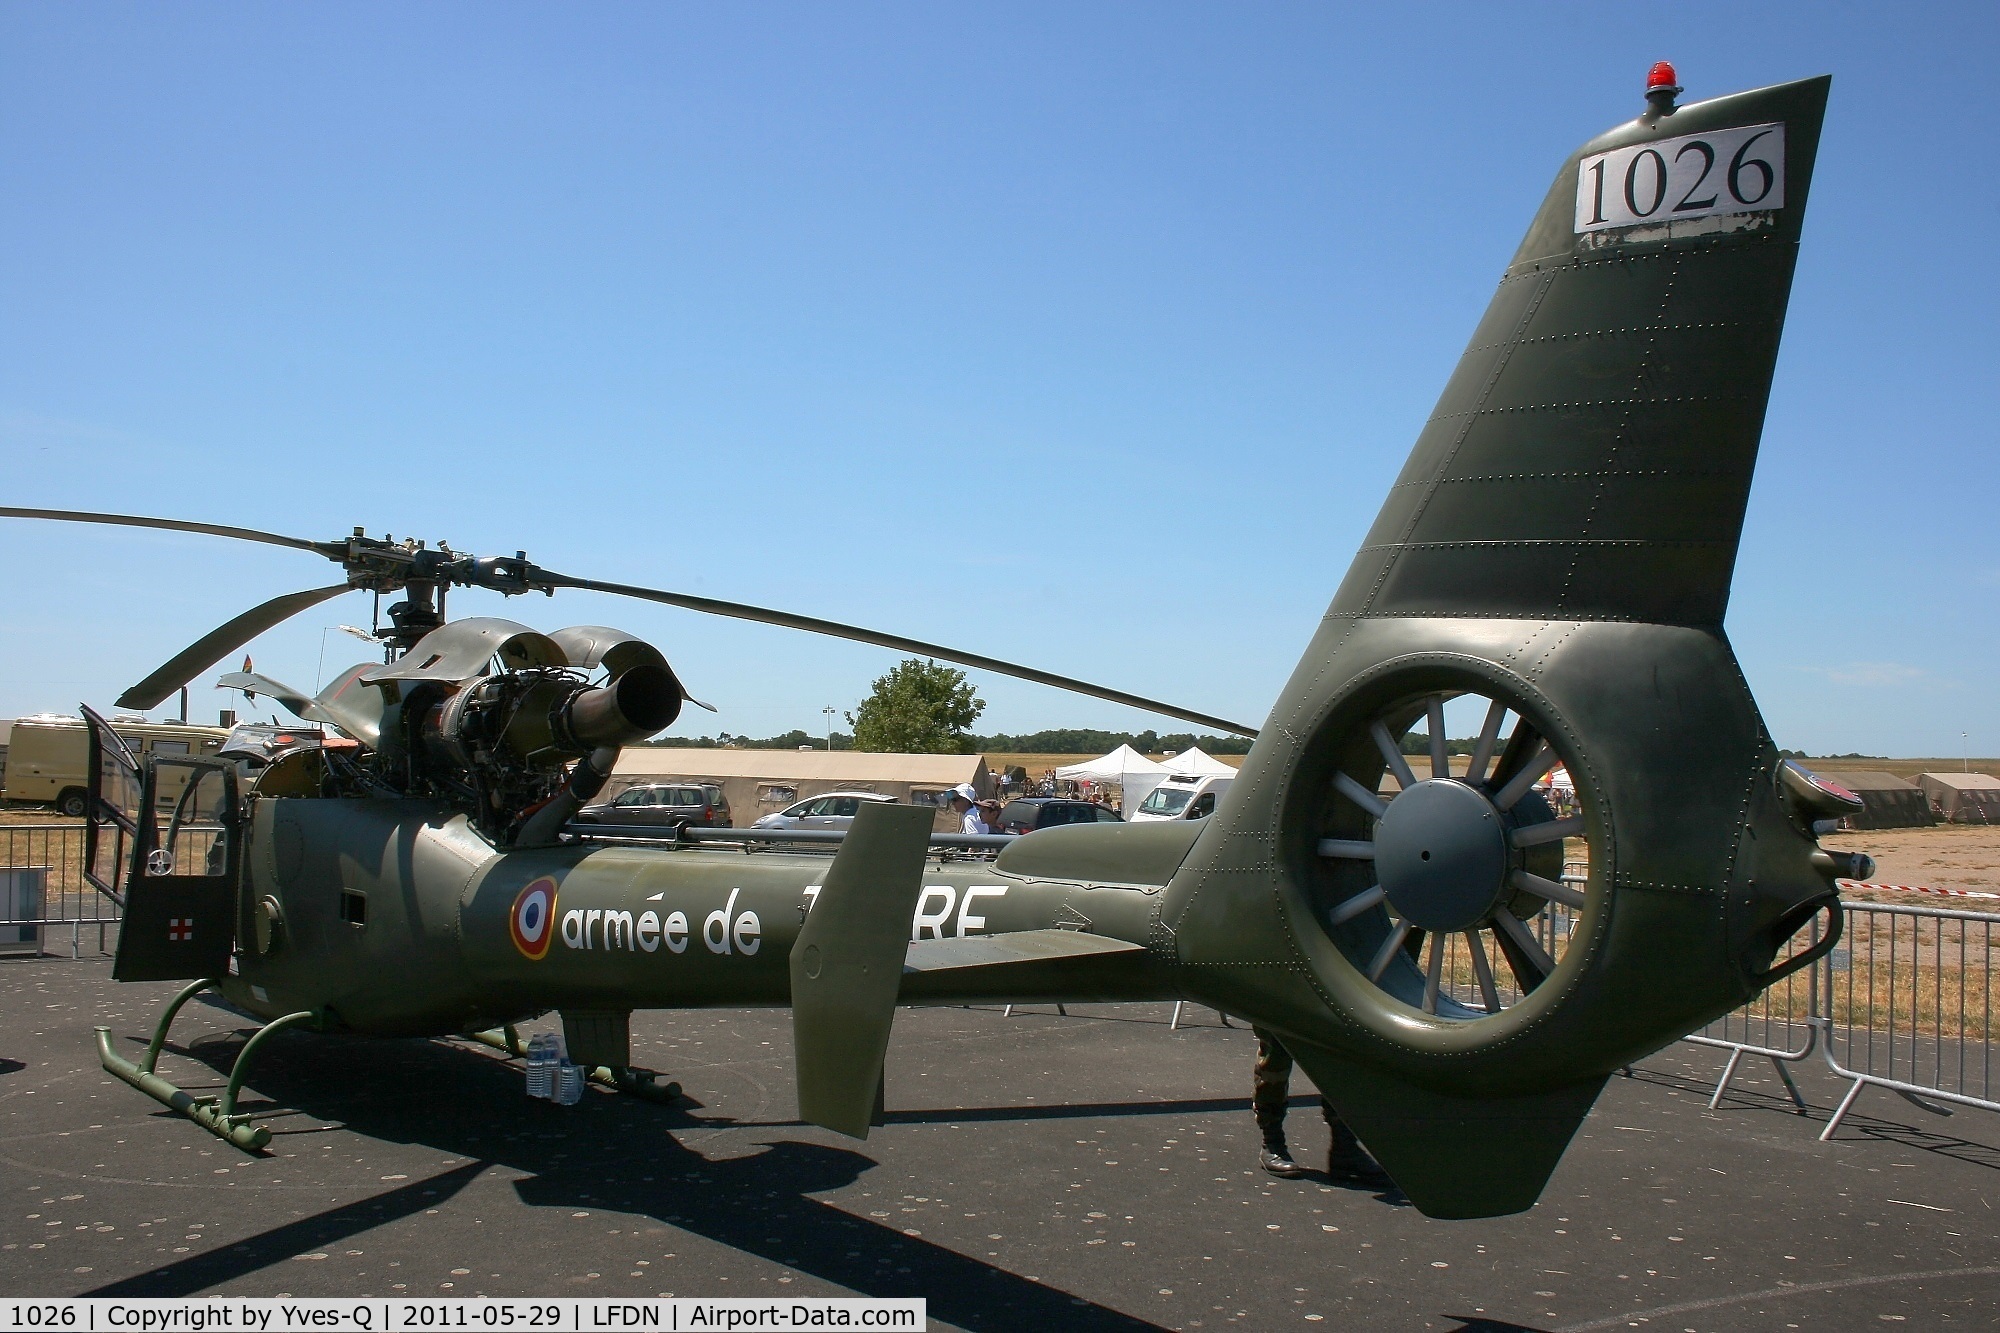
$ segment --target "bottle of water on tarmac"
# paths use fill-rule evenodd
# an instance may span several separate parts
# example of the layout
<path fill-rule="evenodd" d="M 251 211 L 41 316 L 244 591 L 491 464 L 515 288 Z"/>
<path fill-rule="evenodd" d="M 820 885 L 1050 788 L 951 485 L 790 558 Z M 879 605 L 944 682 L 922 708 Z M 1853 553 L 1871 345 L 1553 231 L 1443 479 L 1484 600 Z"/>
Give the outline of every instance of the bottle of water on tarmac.
<path fill-rule="evenodd" d="M 526 1089 L 528 1097 L 553 1100 L 556 1061 L 553 1033 L 540 1033 L 531 1037 L 527 1049 L 526 1072 Z"/>
<path fill-rule="evenodd" d="M 554 1084 L 552 1100 L 558 1105 L 573 1106 L 582 1099 L 585 1070 L 564 1058 L 554 1066 Z"/>

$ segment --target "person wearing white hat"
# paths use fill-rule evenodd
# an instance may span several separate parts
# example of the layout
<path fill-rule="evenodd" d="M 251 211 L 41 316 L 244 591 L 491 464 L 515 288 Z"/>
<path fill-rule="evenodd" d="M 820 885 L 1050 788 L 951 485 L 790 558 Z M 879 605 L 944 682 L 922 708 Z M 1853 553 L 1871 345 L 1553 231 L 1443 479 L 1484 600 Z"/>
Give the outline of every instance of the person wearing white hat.
<path fill-rule="evenodd" d="M 949 794 L 951 809 L 961 817 L 961 831 L 966 834 L 985 835 L 988 831 L 978 809 L 978 793 L 970 783 L 962 783 L 951 789 Z"/>

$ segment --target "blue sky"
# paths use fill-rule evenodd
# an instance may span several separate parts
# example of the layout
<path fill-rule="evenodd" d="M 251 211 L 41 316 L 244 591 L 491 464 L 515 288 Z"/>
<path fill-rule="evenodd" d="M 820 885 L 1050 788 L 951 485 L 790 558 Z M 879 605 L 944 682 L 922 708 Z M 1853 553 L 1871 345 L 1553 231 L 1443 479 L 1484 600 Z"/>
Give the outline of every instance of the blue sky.
<path fill-rule="evenodd" d="M 557 570 L 790 608 L 980 650 L 1259 723 L 1305 643 L 1558 165 L 1581 140 L 1636 113 L 1649 62 L 1675 59 L 1690 99 L 1830 71 L 1835 89 L 1727 627 L 1779 743 L 1822 753 L 2000 754 L 1995 548 L 1996 154 L 1988 115 L 2000 9 L 1872 6 L 792 5 L 9 5 L 0 12 L 0 491 L 8 503 L 160 513 L 332 538 L 355 526 L 533 558 Z M 212 625 L 273 594 L 332 581 L 311 556 L 192 537 L 0 522 L 0 716 L 100 704 Z M 723 707 L 693 725 L 753 734 L 823 726 L 822 706 L 852 707 L 893 654 L 579 593 L 547 603 L 459 593 L 452 610 L 625 627 L 661 645 L 695 693 Z M 1161 725 L 1132 710 L 981 675 L 985 730 Z M 325 627 L 369 616 L 358 594 L 257 642 L 258 668 L 305 686 L 367 651 Z M 231 702 L 202 686 L 198 716 Z"/>

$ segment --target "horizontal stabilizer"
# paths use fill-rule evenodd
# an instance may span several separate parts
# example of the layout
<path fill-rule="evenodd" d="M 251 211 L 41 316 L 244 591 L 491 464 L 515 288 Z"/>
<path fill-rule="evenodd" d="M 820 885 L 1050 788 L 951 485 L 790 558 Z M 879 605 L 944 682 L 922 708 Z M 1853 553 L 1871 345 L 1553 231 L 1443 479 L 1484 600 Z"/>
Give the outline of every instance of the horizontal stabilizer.
<path fill-rule="evenodd" d="M 1427 1216 L 1443 1219 L 1467 1219 L 1517 1214 L 1533 1205 L 1603 1085 L 1603 1078 L 1525 1096 L 1486 1098 L 1450 1096 L 1425 1089 L 1320 1048 L 1291 1044 L 1297 1062 L 1415 1206 Z"/>
<path fill-rule="evenodd" d="M 1166 995 L 1152 953 L 1144 945 L 1081 931 L 1048 928 L 1013 933 L 926 940 L 909 945 L 900 995 L 905 1003 L 962 1003 L 1111 1002 L 1161 998 Z"/>
<path fill-rule="evenodd" d="M 929 972 L 1006 967 L 1023 963 L 1147 952 L 1143 945 L 1091 934 L 1051 928 L 986 936 L 971 936 L 921 941 L 909 945 L 905 963 L 905 972 Z"/>
<path fill-rule="evenodd" d="M 858 1139 L 866 1139 L 877 1103 L 912 918 L 917 907 L 935 811 L 926 807 L 864 802 L 826 875 L 822 887 L 789 955 L 797 1085 L 801 1119 Z"/>

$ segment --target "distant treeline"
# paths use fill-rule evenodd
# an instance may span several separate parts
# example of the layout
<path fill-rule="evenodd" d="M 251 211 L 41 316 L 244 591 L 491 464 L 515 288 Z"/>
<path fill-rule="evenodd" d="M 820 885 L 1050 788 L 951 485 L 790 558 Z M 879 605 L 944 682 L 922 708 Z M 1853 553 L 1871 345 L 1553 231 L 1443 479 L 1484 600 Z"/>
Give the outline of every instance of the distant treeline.
<path fill-rule="evenodd" d="M 828 748 L 827 733 L 812 734 L 796 729 L 781 735 L 763 738 L 755 738 L 722 732 L 715 736 L 686 737 L 676 736 L 658 737 L 643 744 L 654 747 L 710 749 L 717 748 L 770 749 Z M 854 748 L 852 735 L 835 732 L 831 735 L 832 748 L 836 750 L 850 750 Z"/>
<path fill-rule="evenodd" d="M 1002 734 L 974 737 L 974 749 L 985 752 L 1028 754 L 1103 754 L 1125 744 L 1142 754 L 1181 752 L 1198 747 L 1211 754 L 1245 755 L 1252 744 L 1249 738 L 1179 733 L 1160 734 L 1150 729 L 1135 734 L 1085 729 L 1057 729 L 1017 735 Z"/>
<path fill-rule="evenodd" d="M 1126 744 L 1142 754 L 1185 751 L 1197 746 L 1210 754 L 1247 755 L 1251 742 L 1248 738 L 1178 733 L 1161 734 L 1148 730 L 1133 734 L 1085 729 L 1058 729 L 1018 735 L 1000 734 L 969 737 L 968 752 L 1027 754 L 1103 754 Z M 779 736 L 756 738 L 722 732 L 715 736 L 658 738 L 645 744 L 670 748 L 826 749 L 828 742 L 827 734 L 794 730 Z M 835 732 L 831 738 L 833 750 L 853 750 L 852 735 Z"/>
<path fill-rule="evenodd" d="M 1430 740 L 1427 732 L 1412 731 L 1405 734 L 1401 743 L 1401 751 L 1406 755 L 1427 755 L 1430 751 Z M 1477 738 L 1446 738 L 1446 752 L 1448 756 L 1471 756 L 1477 747 Z"/>

